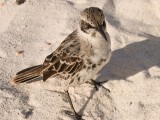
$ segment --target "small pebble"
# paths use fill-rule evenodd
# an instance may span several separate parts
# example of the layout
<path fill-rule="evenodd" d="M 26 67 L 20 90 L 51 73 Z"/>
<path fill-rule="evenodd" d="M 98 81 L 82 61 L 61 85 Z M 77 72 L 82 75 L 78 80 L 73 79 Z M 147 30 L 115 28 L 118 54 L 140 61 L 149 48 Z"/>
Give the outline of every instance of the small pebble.
<path fill-rule="evenodd" d="M 16 56 L 18 56 L 23 53 L 25 52 L 22 50 L 20 51 L 16 51 L 15 55 L 16 53 Z"/>
<path fill-rule="evenodd" d="M 25 0 L 16 0 L 15 3 L 19 5 L 23 4 L 23 3 L 27 1 Z"/>
<path fill-rule="evenodd" d="M 44 42 L 48 45 L 50 45 L 52 44 L 46 41 Z"/>
<path fill-rule="evenodd" d="M 4 5 L 4 3 L 0 3 L 0 7 L 3 7 Z"/>

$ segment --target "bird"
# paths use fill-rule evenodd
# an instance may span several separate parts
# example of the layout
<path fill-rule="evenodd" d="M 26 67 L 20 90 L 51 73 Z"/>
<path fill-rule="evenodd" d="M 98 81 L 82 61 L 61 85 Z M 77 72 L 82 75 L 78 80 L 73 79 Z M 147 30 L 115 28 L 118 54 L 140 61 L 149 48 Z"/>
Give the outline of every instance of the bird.
<path fill-rule="evenodd" d="M 105 17 L 103 12 L 100 8 L 96 7 L 89 7 L 80 12 L 79 21 L 79 23 L 76 30 L 75 30 L 64 39 L 57 49 L 47 56 L 42 64 L 27 68 L 18 72 L 16 75 L 11 81 L 12 84 L 18 84 L 27 82 L 31 82 L 41 77 L 44 82 L 49 78 L 58 77 L 62 78 L 59 80 L 63 80 L 65 84 L 64 91 L 67 94 L 70 105 L 76 118 L 79 119 L 83 117 L 77 113 L 72 103 L 72 101 L 68 90 L 71 86 L 75 87 L 88 82 L 95 86 L 96 89 L 98 89 L 97 86 L 101 86 L 103 85 L 99 82 L 95 81 L 94 78 L 102 68 L 105 65 L 110 61 L 111 55 L 111 40 L 109 35 L 106 29 L 106 24 Z"/>

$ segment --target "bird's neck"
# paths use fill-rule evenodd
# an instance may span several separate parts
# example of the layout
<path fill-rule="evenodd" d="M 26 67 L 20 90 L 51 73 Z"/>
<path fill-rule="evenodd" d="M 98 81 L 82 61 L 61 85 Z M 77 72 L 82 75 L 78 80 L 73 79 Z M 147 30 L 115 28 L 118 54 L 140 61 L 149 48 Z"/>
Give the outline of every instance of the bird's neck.
<path fill-rule="evenodd" d="M 102 35 L 98 32 L 96 32 L 94 36 L 90 34 L 85 33 L 80 29 L 78 29 L 77 32 L 79 37 L 82 38 L 81 40 L 85 41 L 92 45 L 96 47 L 101 47 L 105 45 L 105 47 L 107 43 L 110 47 L 111 42 L 110 44 L 110 38 L 107 32 L 105 32 L 106 38 L 107 36 L 107 41 L 104 39 Z"/>

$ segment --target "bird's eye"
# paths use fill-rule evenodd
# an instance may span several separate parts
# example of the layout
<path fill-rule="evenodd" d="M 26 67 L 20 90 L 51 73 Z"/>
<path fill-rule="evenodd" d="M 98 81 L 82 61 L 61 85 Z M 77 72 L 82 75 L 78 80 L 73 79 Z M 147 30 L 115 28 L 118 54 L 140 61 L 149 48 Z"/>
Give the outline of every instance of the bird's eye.
<path fill-rule="evenodd" d="M 91 28 L 95 28 L 94 27 L 90 25 L 91 24 L 84 22 L 86 21 L 81 20 L 80 23 L 80 27 L 83 32 L 88 33 L 87 30 Z"/>
<path fill-rule="evenodd" d="M 88 29 L 92 27 L 90 24 L 83 21 L 83 27 L 86 29 Z"/>

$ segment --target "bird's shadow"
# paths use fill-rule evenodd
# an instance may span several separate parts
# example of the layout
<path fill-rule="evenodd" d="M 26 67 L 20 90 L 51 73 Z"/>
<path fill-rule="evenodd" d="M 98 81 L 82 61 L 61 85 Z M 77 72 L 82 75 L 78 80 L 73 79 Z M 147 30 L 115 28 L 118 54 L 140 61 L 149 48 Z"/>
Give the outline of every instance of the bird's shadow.
<path fill-rule="evenodd" d="M 124 47 L 125 48 L 118 49 L 112 52 L 112 56 L 110 62 L 105 66 L 104 66 L 100 72 L 101 75 L 107 78 L 107 80 L 127 80 L 127 78 L 136 74 L 142 71 L 144 71 L 145 78 L 146 77 L 150 77 L 150 73 L 149 73 L 148 69 L 154 66 L 160 67 L 160 38 L 150 35 L 146 35 L 147 37 L 148 38 L 143 41 L 132 43 Z"/>
<path fill-rule="evenodd" d="M 79 111 L 78 113 L 82 115 L 83 115 L 85 108 L 86 110 L 87 105 L 91 99 L 92 99 L 94 94 L 95 94 L 96 90 L 94 89 L 92 89 L 91 93 L 87 101 L 86 102 Z"/>
<path fill-rule="evenodd" d="M 121 30 L 123 32 L 128 34 L 137 35 L 140 37 L 144 37 L 147 38 L 142 41 L 133 43 L 132 43 L 128 45 L 123 48 L 112 51 L 112 56 L 110 61 L 107 65 L 103 67 L 100 73 L 103 77 L 104 78 L 108 80 L 127 80 L 127 78 L 136 74 L 142 71 L 144 71 L 145 78 L 146 77 L 150 77 L 150 73 L 149 73 L 148 69 L 154 66 L 160 67 L 160 37 L 158 37 L 145 33 L 145 29 L 149 29 L 151 27 L 155 27 L 148 24 L 143 23 L 140 21 L 130 20 L 126 18 L 121 18 L 128 23 L 130 23 L 132 29 L 130 29 L 126 29 L 128 28 L 122 25 L 121 26 L 121 21 L 116 16 L 116 6 L 114 0 L 107 0 L 103 7 L 104 14 L 108 23 L 117 29 Z M 138 26 L 142 29 L 142 31 L 137 29 L 137 27 L 135 31 L 131 30 L 135 27 Z M 160 76 L 156 76 L 159 78 Z M 99 79 L 100 78 L 96 79 L 99 80 Z"/>

